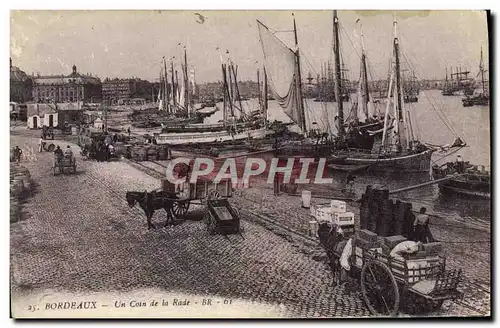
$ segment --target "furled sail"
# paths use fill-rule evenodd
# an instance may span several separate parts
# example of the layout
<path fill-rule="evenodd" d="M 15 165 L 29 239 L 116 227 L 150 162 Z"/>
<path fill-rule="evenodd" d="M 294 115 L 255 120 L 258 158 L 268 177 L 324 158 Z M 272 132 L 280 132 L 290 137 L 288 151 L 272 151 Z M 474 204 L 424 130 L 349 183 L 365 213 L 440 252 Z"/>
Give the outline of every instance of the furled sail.
<path fill-rule="evenodd" d="M 263 24 L 257 20 L 258 25 L 260 40 L 262 46 L 264 57 L 264 62 L 271 91 L 274 97 L 287 115 L 296 123 L 300 124 L 301 118 L 299 101 L 301 100 L 297 84 L 298 82 L 298 69 L 296 60 L 296 56 L 293 50 L 288 47 L 279 39 Z"/>
<path fill-rule="evenodd" d="M 196 94 L 196 88 L 195 77 L 195 73 L 194 69 L 191 69 L 190 72 L 190 82 L 193 96 L 194 95 Z"/>

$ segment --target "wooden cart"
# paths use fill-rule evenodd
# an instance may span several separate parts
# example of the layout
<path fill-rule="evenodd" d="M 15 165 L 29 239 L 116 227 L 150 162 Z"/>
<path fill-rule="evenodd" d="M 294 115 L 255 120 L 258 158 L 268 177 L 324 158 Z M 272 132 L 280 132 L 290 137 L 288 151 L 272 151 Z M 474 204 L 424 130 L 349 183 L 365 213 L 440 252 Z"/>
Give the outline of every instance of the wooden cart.
<path fill-rule="evenodd" d="M 57 175 L 57 171 L 59 173 L 71 172 L 76 173 L 76 160 L 74 156 L 69 157 L 67 156 L 62 156 L 59 160 L 57 156 L 58 155 L 54 155 L 53 172 L 54 176 Z"/>
<path fill-rule="evenodd" d="M 396 316 L 402 307 L 407 313 L 424 313 L 436 311 L 440 308 L 445 300 L 453 300 L 463 296 L 457 289 L 462 276 L 462 270 L 446 270 L 446 258 L 441 256 L 429 256 L 417 259 L 409 255 L 398 258 L 383 254 L 379 249 L 368 249 L 352 243 L 352 252 L 349 259 L 350 267 L 348 272 L 340 266 L 340 258 L 349 237 L 324 239 L 320 236 L 328 254 L 335 277 L 342 277 L 342 273 L 346 273 L 350 277 L 358 281 L 360 285 L 364 302 L 372 314 L 379 316 Z M 415 261 L 425 262 L 424 266 L 415 265 Z M 330 234 L 338 228 L 334 225 L 330 229 Z"/>

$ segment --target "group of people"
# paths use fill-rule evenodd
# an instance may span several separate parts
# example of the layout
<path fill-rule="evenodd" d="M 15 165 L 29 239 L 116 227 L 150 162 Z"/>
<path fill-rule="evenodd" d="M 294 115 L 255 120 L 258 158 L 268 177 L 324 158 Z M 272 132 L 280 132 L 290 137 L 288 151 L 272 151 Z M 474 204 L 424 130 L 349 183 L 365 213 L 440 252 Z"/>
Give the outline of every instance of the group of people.
<path fill-rule="evenodd" d="M 88 157 L 92 159 L 95 159 L 100 162 L 107 161 L 110 159 L 111 155 L 111 151 L 110 147 L 113 147 L 109 144 L 102 141 L 91 141 L 93 142 L 89 145 L 85 145 L 83 149 L 83 155 L 87 155 L 88 153 Z"/>
<path fill-rule="evenodd" d="M 69 145 L 65 148 L 64 152 L 60 147 L 61 146 L 57 146 L 55 150 L 54 149 L 54 154 L 58 165 L 61 165 L 62 159 L 65 157 L 71 159 L 72 159 L 73 155 L 73 153 L 70 146 Z"/>

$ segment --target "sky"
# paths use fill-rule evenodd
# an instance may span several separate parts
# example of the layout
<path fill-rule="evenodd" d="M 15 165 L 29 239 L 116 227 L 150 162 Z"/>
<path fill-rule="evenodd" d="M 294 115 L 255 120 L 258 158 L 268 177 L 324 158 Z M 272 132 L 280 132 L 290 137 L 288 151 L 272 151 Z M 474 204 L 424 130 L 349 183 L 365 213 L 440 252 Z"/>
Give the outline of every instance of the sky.
<path fill-rule="evenodd" d="M 288 45 L 293 46 L 293 22 L 292 11 L 86 11 L 11 11 L 10 28 L 10 54 L 13 64 L 29 74 L 69 74 L 74 63 L 80 72 L 92 74 L 101 78 L 140 77 L 151 81 L 158 80 L 162 57 L 173 58 L 177 64 L 186 46 L 189 65 L 195 70 L 197 83 L 221 80 L 220 53 L 228 50 L 231 58 L 238 67 L 239 80 L 256 79 L 256 70 L 263 65 L 262 52 L 256 22 L 257 18 L 273 30 L 278 31 L 276 35 Z M 352 80 L 359 76 L 359 54 L 361 25 L 372 79 L 386 78 L 390 57 L 392 53 L 393 17 L 397 19 L 397 31 L 403 54 L 418 78 L 445 78 L 445 67 L 464 67 L 477 74 L 481 48 L 488 59 L 488 37 L 486 12 L 479 11 L 338 11 L 341 28 L 342 54 Z M 314 76 L 320 72 L 321 63 L 332 58 L 332 11 L 294 11 L 302 60 L 302 71 L 306 76 L 309 71 Z"/>

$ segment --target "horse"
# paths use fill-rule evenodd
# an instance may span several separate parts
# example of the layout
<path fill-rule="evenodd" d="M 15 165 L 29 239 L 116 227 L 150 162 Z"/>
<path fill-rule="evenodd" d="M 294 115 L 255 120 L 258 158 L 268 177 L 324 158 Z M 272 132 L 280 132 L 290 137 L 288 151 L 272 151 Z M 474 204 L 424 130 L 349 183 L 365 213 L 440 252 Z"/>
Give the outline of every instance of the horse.
<path fill-rule="evenodd" d="M 318 232 L 319 238 L 321 243 L 325 249 L 329 260 L 329 264 L 333 274 L 333 282 L 336 286 L 342 282 L 342 267 L 340 263 L 340 257 L 345 246 L 346 242 L 342 229 L 337 225 L 331 225 L 327 223 L 322 223 L 319 225 Z"/>
<path fill-rule="evenodd" d="M 126 193 L 126 199 L 129 206 L 131 208 L 135 206 L 137 202 L 143 210 L 147 218 L 148 225 L 148 229 L 155 228 L 151 221 L 154 211 L 162 208 L 166 211 L 167 215 L 167 219 L 165 223 L 165 228 L 170 222 L 173 226 L 174 222 L 174 218 L 173 207 L 175 201 L 172 199 L 178 199 L 177 195 L 172 192 L 163 191 L 157 192 L 156 191 L 150 192 L 145 191 L 143 192 L 136 192 L 132 191 Z"/>

